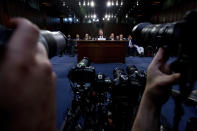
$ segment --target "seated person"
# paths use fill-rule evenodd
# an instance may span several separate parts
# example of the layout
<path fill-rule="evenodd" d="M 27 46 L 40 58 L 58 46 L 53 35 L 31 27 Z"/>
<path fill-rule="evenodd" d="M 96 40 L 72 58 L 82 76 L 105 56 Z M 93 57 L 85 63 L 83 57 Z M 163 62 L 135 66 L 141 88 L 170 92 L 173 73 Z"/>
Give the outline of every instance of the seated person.
<path fill-rule="evenodd" d="M 120 37 L 118 36 L 116 36 L 116 40 L 120 40 Z"/>
<path fill-rule="evenodd" d="M 144 54 L 144 48 L 137 45 L 136 45 L 132 39 L 132 37 L 130 34 L 128 37 L 129 44 L 128 45 L 128 53 L 130 53 L 134 56 L 136 56 L 136 53 L 141 56 L 145 55 Z"/>
<path fill-rule="evenodd" d="M 85 40 L 89 40 L 89 36 L 86 32 L 84 39 Z"/>
<path fill-rule="evenodd" d="M 75 40 L 80 40 L 80 38 L 79 34 L 76 34 L 76 36 Z"/>
<path fill-rule="evenodd" d="M 115 40 L 115 36 L 114 33 L 110 33 L 112 34 L 110 35 L 109 40 Z"/>
<path fill-rule="evenodd" d="M 137 48 L 133 45 L 135 45 L 133 39 L 132 41 L 132 37 L 133 36 L 129 35 L 127 41 L 128 39 L 128 48 L 127 53 L 128 51 L 128 56 L 132 55 L 130 56 L 136 56 L 137 54 Z"/>
<path fill-rule="evenodd" d="M 68 34 L 67 39 L 70 40 L 71 40 L 71 36 L 72 35 Z"/>
<path fill-rule="evenodd" d="M 90 36 L 88 36 L 88 40 L 92 40 L 92 37 Z"/>
<path fill-rule="evenodd" d="M 103 33 L 103 30 L 101 29 L 99 29 L 99 33 L 98 40 L 99 38 L 102 39 L 106 39 L 106 38 Z"/>
<path fill-rule="evenodd" d="M 119 39 L 122 40 L 126 40 L 123 36 L 123 34 L 120 34 Z"/>

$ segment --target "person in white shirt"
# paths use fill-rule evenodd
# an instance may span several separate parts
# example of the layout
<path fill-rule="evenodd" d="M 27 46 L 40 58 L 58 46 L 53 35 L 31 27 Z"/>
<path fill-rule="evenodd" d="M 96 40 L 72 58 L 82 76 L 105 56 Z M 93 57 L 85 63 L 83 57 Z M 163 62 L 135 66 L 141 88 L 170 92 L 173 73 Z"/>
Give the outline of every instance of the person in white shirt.
<path fill-rule="evenodd" d="M 84 40 L 88 40 L 89 38 L 89 36 L 86 32 L 84 39 Z"/>
<path fill-rule="evenodd" d="M 115 40 L 115 36 L 114 33 L 111 33 L 109 40 Z"/>
<path fill-rule="evenodd" d="M 144 48 L 135 44 L 132 39 L 132 36 L 130 35 L 128 36 L 129 44 L 128 46 L 131 50 L 132 48 L 134 52 L 136 50 L 139 55 L 142 56 L 144 55 Z"/>
<path fill-rule="evenodd" d="M 99 34 L 98 38 L 102 39 L 106 39 L 106 37 L 105 37 L 102 29 L 99 29 Z"/>

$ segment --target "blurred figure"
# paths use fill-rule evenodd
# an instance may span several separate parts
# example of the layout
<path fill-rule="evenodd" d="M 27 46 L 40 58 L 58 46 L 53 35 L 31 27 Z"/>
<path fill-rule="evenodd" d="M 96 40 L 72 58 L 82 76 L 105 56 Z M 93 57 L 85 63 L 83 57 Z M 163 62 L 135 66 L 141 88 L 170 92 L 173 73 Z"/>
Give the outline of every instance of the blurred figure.
<path fill-rule="evenodd" d="M 121 33 L 119 39 L 122 40 L 127 40 L 123 37 L 123 33 L 122 35 Z"/>
<path fill-rule="evenodd" d="M 76 36 L 75 40 L 80 40 L 80 38 L 79 34 L 76 34 Z"/>
<path fill-rule="evenodd" d="M 89 36 L 86 32 L 84 39 L 84 40 L 88 40 L 89 38 Z"/>
<path fill-rule="evenodd" d="M 67 39 L 70 40 L 71 40 L 71 36 L 72 35 L 68 34 Z"/>
<path fill-rule="evenodd" d="M 129 35 L 127 41 L 128 39 L 128 43 L 127 54 L 129 56 L 136 56 L 137 54 L 137 49 L 134 45 L 134 43 L 132 39 L 132 37 L 133 36 Z"/>
<path fill-rule="evenodd" d="M 0 72 L 0 105 L 1 115 L 0 122 L 1 120 L 1 125 L 0 129 L 6 131 L 24 131 L 22 130 L 29 131 L 35 130 L 50 131 L 55 131 L 56 129 L 56 90 L 55 86 L 56 84 L 56 78 L 55 74 L 52 69 L 47 53 L 43 44 L 38 44 L 38 42 L 40 31 L 38 27 L 29 21 L 25 19 L 19 18 L 11 19 L 10 24 L 16 27 L 11 37 L 7 43 L 6 42 L 7 47 L 4 53 L 1 58 Z"/>
<path fill-rule="evenodd" d="M 99 34 L 98 38 L 106 38 L 104 35 L 103 30 L 101 29 L 99 29 Z"/>
<path fill-rule="evenodd" d="M 116 40 L 120 40 L 120 37 L 118 36 L 116 36 Z"/>
<path fill-rule="evenodd" d="M 88 40 L 92 40 L 92 37 L 90 36 L 88 36 Z"/>
<path fill-rule="evenodd" d="M 114 33 L 110 33 L 112 34 L 110 35 L 109 40 L 115 40 L 115 36 Z"/>
<path fill-rule="evenodd" d="M 132 39 L 132 37 L 130 34 L 128 37 L 129 44 L 128 42 L 128 55 L 137 56 L 135 55 L 143 56 L 144 54 L 144 48 L 137 45 L 136 45 Z"/>

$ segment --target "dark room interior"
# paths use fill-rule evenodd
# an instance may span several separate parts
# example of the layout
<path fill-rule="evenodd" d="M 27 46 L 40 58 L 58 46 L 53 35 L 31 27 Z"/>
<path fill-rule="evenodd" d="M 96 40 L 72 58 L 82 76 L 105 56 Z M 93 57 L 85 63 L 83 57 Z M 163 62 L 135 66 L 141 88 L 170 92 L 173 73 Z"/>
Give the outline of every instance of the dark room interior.
<path fill-rule="evenodd" d="M 0 0 L 0 103 L 0 130 L 15 130 L 80 131 L 139 131 L 143 130 L 178 131 L 197 131 L 197 86 L 196 82 L 197 64 L 196 60 L 197 28 L 197 0 Z M 54 79 L 47 77 L 55 75 Z M 44 86 L 54 88 L 41 88 Z M 22 116 L 26 116 L 24 120 Z"/>

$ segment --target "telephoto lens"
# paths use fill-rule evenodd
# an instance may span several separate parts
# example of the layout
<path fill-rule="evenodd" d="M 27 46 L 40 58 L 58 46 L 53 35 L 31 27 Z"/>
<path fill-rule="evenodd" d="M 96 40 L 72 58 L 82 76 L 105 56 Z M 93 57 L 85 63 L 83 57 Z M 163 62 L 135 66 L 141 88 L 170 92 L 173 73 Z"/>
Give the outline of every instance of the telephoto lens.
<path fill-rule="evenodd" d="M 156 24 L 156 25 L 149 23 L 140 23 L 134 27 L 132 31 L 133 37 L 133 39 L 136 44 L 145 46 L 145 47 L 149 45 L 159 47 L 164 46 L 166 44 L 167 44 L 166 46 L 171 46 L 170 48 L 177 46 L 178 42 L 177 44 L 176 40 L 179 40 L 175 38 L 177 31 L 176 33 L 175 27 L 175 23 L 163 24 Z"/>
<path fill-rule="evenodd" d="M 48 57 L 51 58 L 55 56 L 60 56 L 65 52 L 67 41 L 67 39 L 64 34 L 59 31 L 51 32 L 52 31 L 42 30 L 40 32 L 40 36 L 38 42 L 44 45 L 45 48 L 48 54 Z M 11 37 L 14 30 L 12 29 L 7 28 L 3 26 L 0 26 L 0 56 L 3 53 L 6 47 L 6 44 L 7 42 L 10 38 Z"/>

